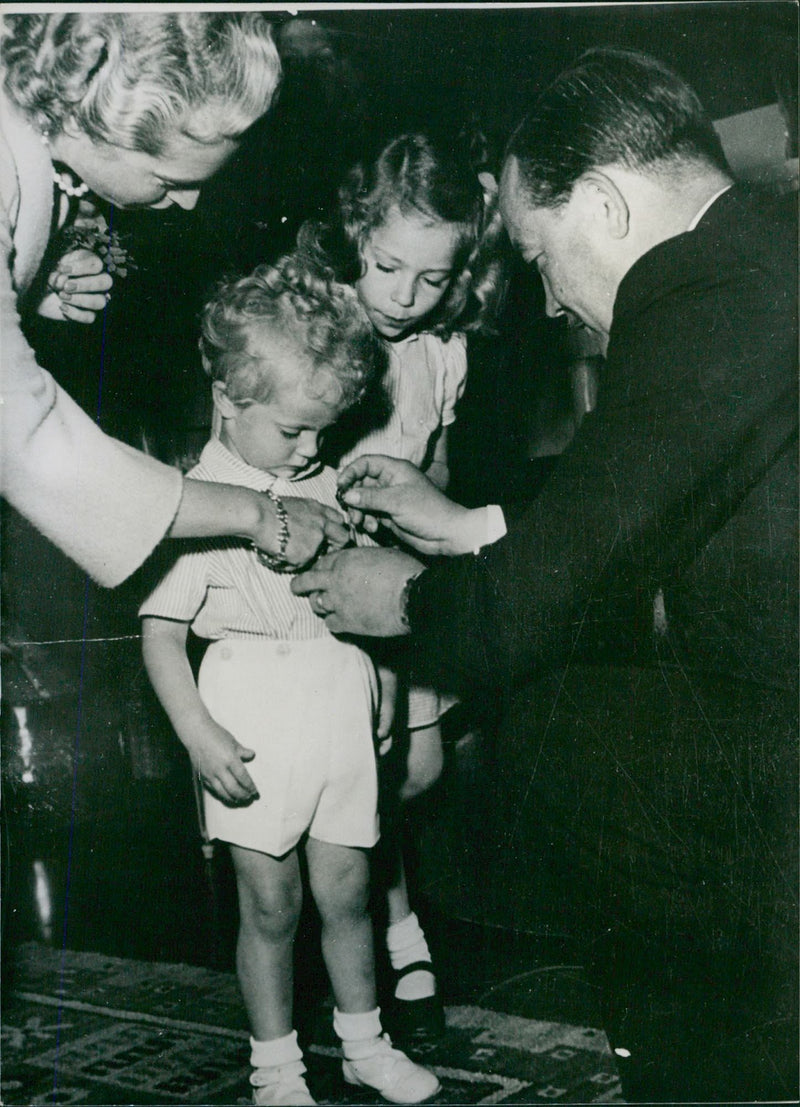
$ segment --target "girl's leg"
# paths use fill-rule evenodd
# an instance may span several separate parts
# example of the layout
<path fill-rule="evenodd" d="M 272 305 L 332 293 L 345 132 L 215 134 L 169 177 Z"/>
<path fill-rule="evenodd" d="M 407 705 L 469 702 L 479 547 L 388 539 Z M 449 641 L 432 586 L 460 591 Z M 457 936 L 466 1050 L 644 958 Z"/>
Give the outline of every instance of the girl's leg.
<path fill-rule="evenodd" d="M 240 914 L 240 922 L 236 957 L 238 978 L 250 1022 L 253 1038 L 260 1041 L 282 1038 L 292 1032 L 293 986 L 293 943 L 302 901 L 302 886 L 296 849 L 279 859 L 232 844 L 231 851 L 236 874 Z"/>
<path fill-rule="evenodd" d="M 406 773 L 400 792 L 400 799 L 404 801 L 415 798 L 425 792 L 434 785 L 441 775 L 444 761 L 441 728 L 438 722 L 428 726 L 409 730 L 409 743 Z"/>
<path fill-rule="evenodd" d="M 413 1062 L 402 1052 L 393 1048 L 382 1032 L 375 983 L 371 918 L 368 913 L 370 859 L 367 851 L 324 842 L 310 837 L 306 849 L 310 886 L 322 920 L 322 949 L 335 997 L 334 1028 L 342 1041 L 344 1077 L 349 1083 L 374 1088 L 388 1101 L 398 1103 L 418 1103 L 433 1096 L 439 1089 L 439 1082 L 434 1074 Z"/>
<path fill-rule="evenodd" d="M 386 941 L 392 967 L 396 974 L 402 973 L 396 981 L 394 995 L 401 1003 L 428 1000 L 402 1012 L 403 1026 L 398 1028 L 404 1036 L 434 1036 L 443 1029 L 443 1016 L 440 1005 L 436 1000 L 436 983 L 431 963 L 431 957 L 424 933 L 410 903 L 402 848 L 402 821 L 400 817 L 389 830 L 384 848 L 393 850 L 396 855 L 388 869 L 392 876 L 387 891 L 388 927 Z M 436 723 L 430 726 L 410 730 L 406 777 L 400 789 L 400 801 L 412 799 L 427 791 L 440 777 L 443 766 L 443 749 L 440 725 Z M 426 965 L 431 965 L 429 969 L 415 968 L 408 972 L 410 966 Z"/>
<path fill-rule="evenodd" d="M 438 779 L 441 774 L 443 765 L 443 751 L 440 725 L 436 723 L 430 726 L 409 731 L 408 753 L 406 759 L 406 775 L 400 787 L 399 796 L 401 802 L 417 797 L 429 789 Z M 390 825 L 382 846 L 388 858 L 389 850 L 395 855 L 387 867 L 389 875 L 387 893 L 388 924 L 390 928 L 408 918 L 412 912 L 407 885 L 402 846 L 402 817 L 389 819 Z M 420 956 L 410 957 L 405 963 L 415 960 L 430 960 L 426 946 L 424 952 L 420 949 Z"/>

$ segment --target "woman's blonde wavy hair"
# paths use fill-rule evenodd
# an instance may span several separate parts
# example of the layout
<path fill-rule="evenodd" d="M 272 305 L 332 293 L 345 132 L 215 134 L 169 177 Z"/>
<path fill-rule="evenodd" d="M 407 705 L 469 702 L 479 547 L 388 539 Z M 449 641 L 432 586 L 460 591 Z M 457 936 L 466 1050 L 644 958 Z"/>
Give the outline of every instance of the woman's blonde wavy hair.
<path fill-rule="evenodd" d="M 282 378 L 279 362 L 281 349 L 292 348 L 308 362 L 307 376 L 301 383 L 308 395 L 326 398 L 335 384 L 336 403 L 342 410 L 357 403 L 385 368 L 386 353 L 359 301 L 355 289 L 316 272 L 292 253 L 271 264 L 261 264 L 248 277 L 222 279 L 202 313 L 200 347 L 204 367 L 211 379 L 225 383 L 226 393 L 234 403 L 269 402 Z"/>
<path fill-rule="evenodd" d="M 178 131 L 199 142 L 210 143 L 240 135 L 269 108 L 279 84 L 281 68 L 270 25 L 261 13 L 166 13 L 85 12 L 65 14 L 5 14 L 0 47 L 6 93 L 43 134 L 58 134 L 69 120 L 91 139 L 156 156 L 163 154 L 171 135 Z"/>

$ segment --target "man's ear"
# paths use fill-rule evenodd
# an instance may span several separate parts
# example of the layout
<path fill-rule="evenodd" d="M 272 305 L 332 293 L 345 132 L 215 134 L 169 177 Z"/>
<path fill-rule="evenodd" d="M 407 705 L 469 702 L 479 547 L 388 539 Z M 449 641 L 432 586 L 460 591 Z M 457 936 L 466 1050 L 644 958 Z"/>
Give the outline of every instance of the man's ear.
<path fill-rule="evenodd" d="M 214 406 L 222 419 L 233 417 L 236 413 L 236 405 L 230 398 L 227 393 L 225 383 L 218 380 L 212 381 L 212 395 Z"/>
<path fill-rule="evenodd" d="M 621 190 L 609 176 L 600 170 L 591 170 L 582 176 L 576 186 L 583 190 L 584 200 L 590 207 L 595 217 L 601 220 L 608 235 L 615 239 L 623 239 L 628 235 L 630 228 L 630 208 Z"/>

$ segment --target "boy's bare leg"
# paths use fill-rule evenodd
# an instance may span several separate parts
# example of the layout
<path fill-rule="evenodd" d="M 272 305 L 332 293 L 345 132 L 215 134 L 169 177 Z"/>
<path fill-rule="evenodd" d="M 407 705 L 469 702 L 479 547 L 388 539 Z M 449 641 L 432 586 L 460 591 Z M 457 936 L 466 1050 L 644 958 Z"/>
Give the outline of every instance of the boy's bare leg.
<path fill-rule="evenodd" d="M 367 850 L 332 844 L 309 838 L 306 847 L 310 885 L 322 922 L 322 950 L 338 1009 L 344 1013 L 372 1012 L 377 1006 L 374 965 L 372 924 L 368 911 L 370 858 Z"/>
<path fill-rule="evenodd" d="M 236 874 L 240 913 L 240 923 L 236 956 L 238 977 L 249 1019 L 253 1038 L 263 1041 L 284 1037 L 292 1031 L 293 994 L 293 944 L 302 902 L 302 888 L 297 853 L 293 850 L 280 859 L 232 844 L 231 851 Z"/>

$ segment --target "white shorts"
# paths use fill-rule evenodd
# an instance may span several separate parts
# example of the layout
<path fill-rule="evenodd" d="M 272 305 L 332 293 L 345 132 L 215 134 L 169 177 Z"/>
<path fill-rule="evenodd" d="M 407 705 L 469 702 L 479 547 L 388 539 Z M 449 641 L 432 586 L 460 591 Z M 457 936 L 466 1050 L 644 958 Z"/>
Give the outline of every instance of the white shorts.
<path fill-rule="evenodd" d="M 205 789 L 205 816 L 208 836 L 278 857 L 294 847 L 306 831 L 322 841 L 353 847 L 371 848 L 378 839 L 376 764 L 373 739 L 377 688 L 372 661 L 356 646 L 330 638 L 299 641 L 230 639 L 213 642 L 203 658 L 198 681 L 199 694 L 214 719 L 257 756 L 245 765 L 258 789 L 259 797 L 246 806 L 228 806 Z"/>

